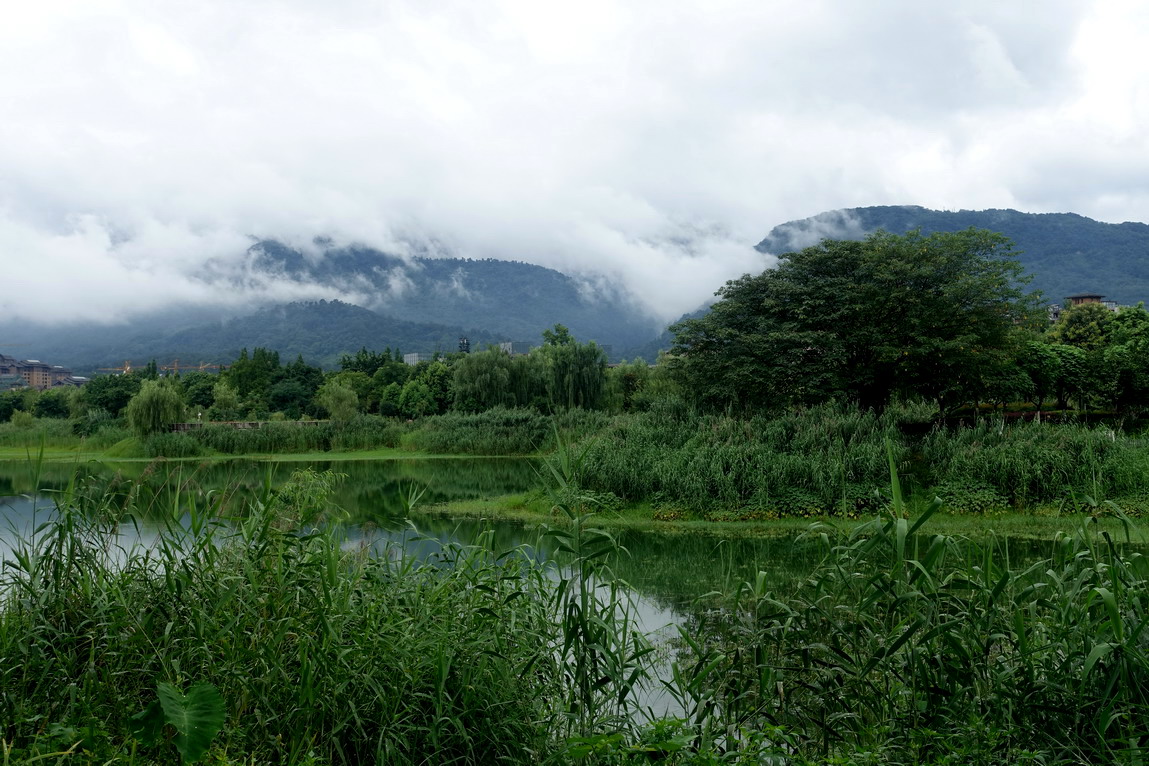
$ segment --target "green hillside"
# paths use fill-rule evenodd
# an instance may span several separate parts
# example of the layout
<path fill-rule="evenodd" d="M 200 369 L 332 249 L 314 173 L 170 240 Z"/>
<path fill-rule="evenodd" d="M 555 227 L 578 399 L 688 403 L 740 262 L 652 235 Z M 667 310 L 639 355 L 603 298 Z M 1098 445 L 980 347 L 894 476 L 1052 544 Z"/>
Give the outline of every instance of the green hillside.
<path fill-rule="evenodd" d="M 301 284 L 329 286 L 366 295 L 361 305 L 385 315 L 452 326 L 482 328 L 504 340 L 535 341 L 543 330 L 561 322 L 577 337 L 622 349 L 646 342 L 660 330 L 656 321 L 639 309 L 636 300 L 620 287 L 601 280 L 582 279 L 547 268 L 522 262 L 482 259 L 424 257 L 404 258 L 364 247 L 332 248 L 310 258 L 276 241 L 262 241 L 249 250 L 252 270 L 280 274 Z"/>
<path fill-rule="evenodd" d="M 160 324 L 138 323 L 105 327 L 48 328 L 22 324 L 12 331 L 36 349 L 36 354 L 51 363 L 65 364 L 80 374 L 130 359 L 140 365 L 153 358 L 163 365 L 178 357 L 184 367 L 205 363 L 231 363 L 242 348 L 264 347 L 279 352 L 282 358 L 290 360 L 300 353 L 308 363 L 335 367 L 341 355 L 366 347 L 378 350 L 388 347 L 408 352 L 457 351 L 459 336 L 468 337 L 474 350 L 500 340 L 498 336 L 481 330 L 400 320 L 339 301 L 319 301 L 266 307 L 250 315 L 173 330 Z"/>

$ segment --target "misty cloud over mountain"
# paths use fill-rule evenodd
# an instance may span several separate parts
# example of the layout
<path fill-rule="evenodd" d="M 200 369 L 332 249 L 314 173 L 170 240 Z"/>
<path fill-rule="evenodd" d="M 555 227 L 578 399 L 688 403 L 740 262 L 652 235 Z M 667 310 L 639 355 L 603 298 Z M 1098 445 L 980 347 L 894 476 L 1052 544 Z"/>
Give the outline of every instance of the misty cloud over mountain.
<path fill-rule="evenodd" d="M 410 2 L 259 0 L 248 3 L 95 0 L 83 3 L 26 3 L 9 8 L 0 32 L 0 87 L 6 110 L 0 125 L 0 313 L 42 322 L 123 322 L 179 307 L 241 312 L 265 303 L 363 297 L 359 283 L 310 283 L 250 268 L 247 252 L 253 241 L 273 239 L 320 258 L 317 236 L 337 248 L 365 247 L 396 255 L 516 260 L 559 269 L 597 290 L 619 288 L 663 321 L 695 308 L 724 281 L 769 263 L 751 247 L 772 223 L 861 204 L 916 202 L 934 208 L 1006 207 L 1034 211 L 1073 210 L 1110 222 L 1142 217 L 1149 206 L 1148 9 L 1139 3 L 973 2 L 943 6 L 896 0 L 874 8 L 844 0 L 614 3 Z"/>

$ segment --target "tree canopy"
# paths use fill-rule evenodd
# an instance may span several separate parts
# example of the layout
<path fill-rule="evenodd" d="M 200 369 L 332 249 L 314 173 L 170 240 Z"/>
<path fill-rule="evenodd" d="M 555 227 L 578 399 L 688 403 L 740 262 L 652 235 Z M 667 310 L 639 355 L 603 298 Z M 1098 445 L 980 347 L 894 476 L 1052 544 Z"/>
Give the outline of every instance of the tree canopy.
<path fill-rule="evenodd" d="M 753 409 L 843 399 L 868 407 L 883 407 L 896 393 L 924 396 L 943 403 L 982 386 L 981 374 L 999 370 L 1009 352 L 1014 328 L 1035 314 L 1039 297 L 1022 289 L 1026 281 L 1005 237 L 980 229 L 951 233 L 895 235 L 880 231 L 861 241 L 824 241 L 816 246 L 782 256 L 779 267 L 728 282 L 708 315 L 675 325 L 674 366 L 686 389 L 710 405 Z"/>

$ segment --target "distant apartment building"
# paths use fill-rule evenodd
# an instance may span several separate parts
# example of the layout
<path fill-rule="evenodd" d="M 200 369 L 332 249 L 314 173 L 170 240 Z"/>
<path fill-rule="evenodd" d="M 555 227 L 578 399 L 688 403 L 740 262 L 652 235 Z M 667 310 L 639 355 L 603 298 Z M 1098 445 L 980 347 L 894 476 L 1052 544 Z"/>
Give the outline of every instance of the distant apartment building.
<path fill-rule="evenodd" d="M 531 349 L 531 343 L 523 341 L 507 341 L 499 343 L 499 349 L 513 356 L 529 354 Z"/>
<path fill-rule="evenodd" d="M 424 361 L 428 362 L 433 361 L 433 354 L 417 353 L 409 353 L 403 355 L 403 361 L 408 365 L 415 366 Z"/>
<path fill-rule="evenodd" d="M 1096 303 L 1115 313 L 1120 311 L 1124 307 L 1115 301 L 1105 299 L 1104 295 L 1093 293 L 1080 293 L 1075 295 L 1065 296 L 1065 304 L 1049 304 L 1048 309 L 1050 323 L 1058 322 L 1066 304 L 1071 308 L 1086 304 Z"/>
<path fill-rule="evenodd" d="M 20 360 L 0 353 L 0 385 L 6 384 L 8 388 L 19 387 L 12 385 L 17 377 L 25 387 L 42 390 L 62 385 L 78 386 L 86 382 L 86 378 L 73 376 L 71 370 L 59 365 L 51 365 L 36 359 Z"/>

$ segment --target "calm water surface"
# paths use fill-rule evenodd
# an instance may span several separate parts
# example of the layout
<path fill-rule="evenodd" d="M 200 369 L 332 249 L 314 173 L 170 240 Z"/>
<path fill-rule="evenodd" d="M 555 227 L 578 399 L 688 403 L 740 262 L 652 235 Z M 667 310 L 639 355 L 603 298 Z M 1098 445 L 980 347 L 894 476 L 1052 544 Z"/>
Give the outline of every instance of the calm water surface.
<path fill-rule="evenodd" d="M 514 523 L 450 519 L 424 513 L 406 514 L 406 497 L 421 492 L 420 507 L 440 502 L 494 497 L 533 490 L 539 481 L 534 460 L 515 458 L 461 458 L 267 463 L 258 461 L 44 464 L 38 468 L 26 461 L 0 463 L 0 555 L 8 551 L 14 534 L 26 534 L 51 516 L 53 496 L 73 486 L 89 484 L 125 493 L 130 485 L 140 486 L 142 503 L 157 518 L 171 518 L 173 510 L 191 499 L 202 507 L 225 498 L 257 497 L 268 487 L 280 486 L 297 469 L 332 470 L 345 476 L 332 500 L 349 514 L 349 534 L 354 540 L 380 547 L 399 543 L 410 555 L 427 556 L 448 543 L 472 544 L 482 532 L 490 531 L 495 549 L 503 550 L 528 545 L 539 560 L 553 559 L 553 544 L 537 529 Z M 793 536 L 724 539 L 695 534 L 621 532 L 620 541 L 626 552 L 615 562 L 615 571 L 640 596 L 663 611 L 682 611 L 706 593 L 729 592 L 764 570 L 779 592 L 814 567 L 826 554 L 824 546 Z M 1010 541 L 1011 551 L 1024 559 L 1048 553 L 1048 543 Z M 140 534 L 151 535 L 155 529 L 146 516 L 136 521 Z"/>

